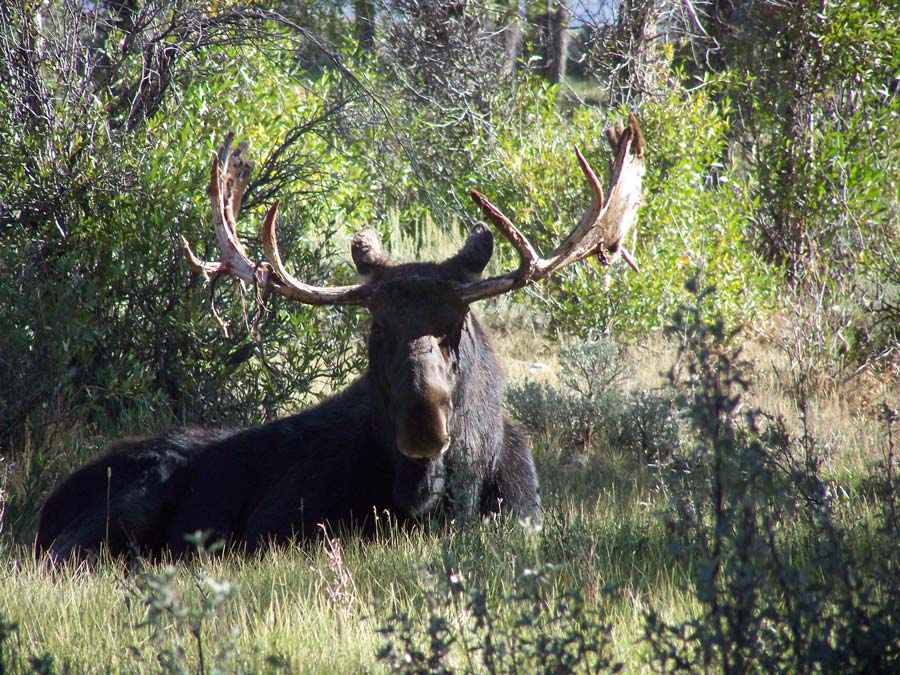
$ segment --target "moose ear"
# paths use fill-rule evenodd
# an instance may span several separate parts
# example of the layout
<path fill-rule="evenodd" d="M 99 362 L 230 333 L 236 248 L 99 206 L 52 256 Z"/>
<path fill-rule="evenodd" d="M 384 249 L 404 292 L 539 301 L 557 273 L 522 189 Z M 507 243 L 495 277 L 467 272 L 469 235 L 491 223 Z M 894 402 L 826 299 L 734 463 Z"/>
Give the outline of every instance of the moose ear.
<path fill-rule="evenodd" d="M 371 229 L 367 229 L 355 234 L 351 244 L 351 253 L 356 268 L 360 283 L 369 283 L 373 281 L 378 271 L 389 264 L 390 260 L 384 251 L 382 243 L 377 233 Z"/>
<path fill-rule="evenodd" d="M 465 281 L 471 281 L 478 280 L 491 257 L 493 250 L 493 235 L 488 226 L 480 222 L 474 226 L 461 250 L 447 262 L 453 266 L 460 277 Z"/>

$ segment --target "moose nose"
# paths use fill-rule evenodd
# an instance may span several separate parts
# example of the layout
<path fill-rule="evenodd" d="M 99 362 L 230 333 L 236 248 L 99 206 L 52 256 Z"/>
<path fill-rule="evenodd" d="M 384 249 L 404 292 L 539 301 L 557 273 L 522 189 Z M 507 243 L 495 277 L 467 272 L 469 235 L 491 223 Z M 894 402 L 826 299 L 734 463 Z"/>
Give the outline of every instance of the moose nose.
<path fill-rule="evenodd" d="M 406 345 L 399 362 L 392 400 L 392 414 L 395 423 L 397 448 L 405 456 L 415 459 L 432 459 L 447 451 L 451 441 L 449 429 L 452 410 L 451 384 L 448 379 L 447 368 L 436 339 L 432 336 L 425 336 L 412 341 Z"/>
<path fill-rule="evenodd" d="M 448 450 L 451 442 L 451 437 L 448 435 L 434 441 L 423 442 L 415 440 L 403 434 L 398 434 L 397 442 L 400 453 L 411 459 L 424 460 L 428 460 L 437 458 Z"/>
<path fill-rule="evenodd" d="M 413 459 L 433 459 L 447 451 L 451 442 L 451 436 L 449 432 L 449 401 L 444 405 L 414 405 L 399 419 L 397 427 L 397 442 L 398 450 L 404 455 Z"/>
<path fill-rule="evenodd" d="M 445 386 L 435 385 L 415 394 L 406 400 L 397 417 L 397 445 L 400 452 L 408 457 L 416 459 L 432 459 L 447 451 L 450 445 L 451 439 L 449 428 L 452 409 L 450 394 Z"/>

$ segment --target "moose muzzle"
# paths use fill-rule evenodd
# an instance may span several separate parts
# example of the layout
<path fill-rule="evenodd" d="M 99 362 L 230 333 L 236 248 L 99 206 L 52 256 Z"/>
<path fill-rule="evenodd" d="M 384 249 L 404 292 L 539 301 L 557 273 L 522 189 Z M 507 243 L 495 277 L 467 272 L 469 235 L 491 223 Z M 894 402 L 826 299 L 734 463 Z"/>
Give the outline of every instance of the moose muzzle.
<path fill-rule="evenodd" d="M 433 459 L 446 452 L 450 445 L 450 421 L 452 409 L 450 370 L 442 354 L 436 338 L 427 336 L 418 339 L 409 344 L 401 362 L 393 399 L 393 415 L 395 424 L 397 448 L 401 454 L 413 459 Z"/>

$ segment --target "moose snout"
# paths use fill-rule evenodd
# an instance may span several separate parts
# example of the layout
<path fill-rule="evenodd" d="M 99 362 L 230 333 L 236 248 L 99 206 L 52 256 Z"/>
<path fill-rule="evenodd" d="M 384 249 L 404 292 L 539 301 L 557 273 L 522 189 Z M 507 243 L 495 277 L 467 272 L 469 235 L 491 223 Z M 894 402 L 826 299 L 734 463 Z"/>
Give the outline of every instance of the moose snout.
<path fill-rule="evenodd" d="M 432 336 L 424 336 L 406 344 L 397 362 L 395 382 L 393 387 L 391 413 L 395 427 L 397 448 L 401 454 L 413 459 L 433 459 L 446 452 L 451 443 L 450 420 L 452 413 L 452 395 L 449 369 L 439 347 L 437 339 Z"/>
<path fill-rule="evenodd" d="M 412 405 L 398 421 L 397 428 L 397 447 L 402 454 L 413 459 L 433 459 L 447 451 L 451 442 L 449 427 L 450 408 L 449 401 L 444 405 Z"/>

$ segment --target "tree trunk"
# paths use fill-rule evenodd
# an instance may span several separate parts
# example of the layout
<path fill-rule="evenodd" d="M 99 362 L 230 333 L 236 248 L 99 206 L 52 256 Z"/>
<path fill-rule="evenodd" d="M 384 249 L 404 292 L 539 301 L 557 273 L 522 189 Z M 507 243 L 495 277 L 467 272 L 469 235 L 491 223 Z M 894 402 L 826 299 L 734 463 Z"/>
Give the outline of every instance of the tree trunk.
<path fill-rule="evenodd" d="M 556 83 L 562 82 L 565 78 L 569 39 L 567 28 L 569 15 L 565 0 L 548 0 L 548 10 L 552 10 L 550 14 L 550 44 L 552 57 L 549 63 L 547 76 L 550 81 Z M 551 5 L 556 4 L 555 11 Z"/>
<path fill-rule="evenodd" d="M 569 13 L 566 0 L 547 0 L 543 10 L 531 19 L 540 58 L 538 67 L 539 71 L 548 81 L 556 83 L 562 82 L 565 76 L 568 46 L 568 33 L 567 29 Z"/>
<path fill-rule="evenodd" d="M 374 50 L 375 44 L 375 9 L 373 0 L 354 0 L 354 7 L 355 23 L 354 28 L 356 37 L 358 41 L 358 48 L 363 51 L 370 51 Z"/>
<path fill-rule="evenodd" d="M 506 6 L 499 19 L 502 32 L 505 55 L 503 66 L 504 73 L 509 75 L 515 72 L 518 61 L 522 53 L 523 40 L 522 19 L 518 0 L 506 0 Z"/>

